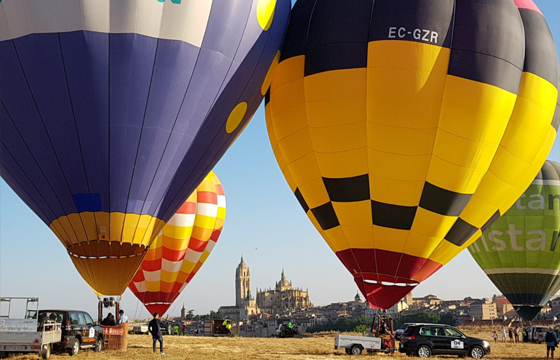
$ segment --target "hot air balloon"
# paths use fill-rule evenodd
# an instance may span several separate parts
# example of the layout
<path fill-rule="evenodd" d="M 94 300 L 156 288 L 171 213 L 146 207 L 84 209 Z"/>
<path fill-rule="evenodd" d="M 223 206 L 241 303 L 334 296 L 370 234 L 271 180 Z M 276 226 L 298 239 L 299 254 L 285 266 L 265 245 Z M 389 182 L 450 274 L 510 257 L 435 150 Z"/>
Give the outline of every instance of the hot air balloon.
<path fill-rule="evenodd" d="M 417 0 L 356 0 L 348 7 L 345 2 L 333 0 L 299 0 L 294 7 L 279 62 L 269 93 L 265 98 L 268 133 L 277 160 L 289 186 L 311 221 L 354 278 L 358 286 L 373 308 L 389 308 L 480 236 L 480 229 L 503 214 L 535 178 L 552 146 L 560 118 L 553 119 L 558 97 L 558 62 L 554 43 L 544 17 L 533 3 L 527 0 Z"/>
<path fill-rule="evenodd" d="M 138 271 L 129 285 L 130 289 L 146 307 L 151 314 L 157 312 L 162 316 L 198 271 L 207 258 L 214 247 L 222 230 L 226 211 L 224 190 L 217 176 L 212 171 L 191 195 L 164 227 L 150 247 L 147 255 Z"/>
<path fill-rule="evenodd" d="M 209 172 L 246 125 L 259 105 L 271 80 L 289 17 L 290 0 L 118 0 L 1 0 L 0 6 L 0 175 L 15 192 L 51 229 L 62 242 L 80 274 L 99 295 L 121 295 L 140 265 L 151 243 L 164 225 Z"/>
<path fill-rule="evenodd" d="M 492 225 L 485 229 L 481 237 L 468 247 L 472 256 L 496 286 L 507 298 L 521 317 L 528 321 L 532 320 L 546 303 L 560 290 L 560 245 L 558 241 L 560 230 L 560 164 L 556 162 L 546 161 L 542 169 L 528 188 L 508 211 Z"/>

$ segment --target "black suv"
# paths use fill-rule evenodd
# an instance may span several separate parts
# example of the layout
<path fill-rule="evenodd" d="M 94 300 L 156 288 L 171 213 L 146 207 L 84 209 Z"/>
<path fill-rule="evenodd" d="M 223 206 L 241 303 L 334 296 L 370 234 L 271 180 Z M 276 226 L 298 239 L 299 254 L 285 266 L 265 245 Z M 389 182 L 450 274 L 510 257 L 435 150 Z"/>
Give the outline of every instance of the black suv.
<path fill-rule="evenodd" d="M 456 329 L 447 325 L 441 324 L 410 324 L 406 329 L 402 335 L 398 352 L 405 353 L 410 356 L 428 357 L 433 354 L 456 355 L 461 357 L 468 356 L 479 359 L 486 355 L 490 354 L 490 345 L 488 341 L 476 338 L 468 337 Z"/>
<path fill-rule="evenodd" d="M 53 344 L 53 349 L 55 350 L 68 352 L 70 356 L 78 354 L 79 349 L 92 348 L 96 351 L 101 351 L 103 344 L 103 331 L 101 327 L 96 325 L 90 315 L 86 311 L 72 310 L 39 310 L 38 322 L 41 323 L 46 320 L 54 320 L 62 324 L 62 338 L 60 343 Z"/>

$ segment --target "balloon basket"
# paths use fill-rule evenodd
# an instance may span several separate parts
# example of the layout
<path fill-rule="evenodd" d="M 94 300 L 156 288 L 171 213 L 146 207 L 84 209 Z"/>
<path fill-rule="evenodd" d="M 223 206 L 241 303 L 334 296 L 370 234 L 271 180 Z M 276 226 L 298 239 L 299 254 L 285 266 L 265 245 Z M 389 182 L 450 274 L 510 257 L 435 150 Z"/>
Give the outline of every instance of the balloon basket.
<path fill-rule="evenodd" d="M 113 326 L 109 326 L 101 325 L 103 330 L 104 342 L 103 350 L 116 350 L 127 351 L 127 345 L 128 323 L 123 324 Z"/>

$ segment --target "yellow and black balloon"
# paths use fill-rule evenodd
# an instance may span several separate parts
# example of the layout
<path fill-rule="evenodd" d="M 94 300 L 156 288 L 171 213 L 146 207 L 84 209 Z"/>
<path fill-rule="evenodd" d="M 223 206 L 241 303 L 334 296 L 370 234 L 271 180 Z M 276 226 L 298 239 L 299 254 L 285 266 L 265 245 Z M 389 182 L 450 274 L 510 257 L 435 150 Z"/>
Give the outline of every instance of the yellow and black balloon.
<path fill-rule="evenodd" d="M 373 308 L 388 308 L 478 238 L 483 230 L 501 216 L 526 189 L 542 166 L 553 144 L 560 119 L 558 107 L 558 62 L 554 42 L 544 17 L 531 0 L 510 0 L 354 0 L 351 6 L 340 0 L 298 0 L 292 11 L 290 23 L 277 69 L 265 101 L 269 136 L 276 158 L 294 194 L 312 222 L 351 274 Z"/>

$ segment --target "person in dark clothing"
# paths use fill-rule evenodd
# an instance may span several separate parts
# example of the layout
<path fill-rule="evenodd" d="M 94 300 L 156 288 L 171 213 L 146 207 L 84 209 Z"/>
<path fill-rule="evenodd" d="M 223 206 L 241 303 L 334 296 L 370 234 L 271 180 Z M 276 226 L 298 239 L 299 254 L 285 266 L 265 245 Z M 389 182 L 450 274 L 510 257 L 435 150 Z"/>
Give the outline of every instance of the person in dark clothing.
<path fill-rule="evenodd" d="M 153 351 L 155 354 L 156 350 L 156 346 L 158 340 L 160 344 L 160 354 L 164 355 L 163 344 L 163 339 L 161 331 L 161 324 L 159 318 L 159 313 L 155 312 L 157 313 L 154 313 L 154 318 L 150 321 L 148 325 L 148 329 L 152 336 L 153 342 Z"/>
<path fill-rule="evenodd" d="M 382 321 L 379 328 L 379 335 L 383 335 L 388 333 L 385 322 L 383 321 Z"/>
<path fill-rule="evenodd" d="M 101 325 L 108 326 L 115 326 L 116 324 L 116 322 L 113 314 L 112 316 L 112 313 L 109 313 L 106 318 L 102 320 Z"/>
<path fill-rule="evenodd" d="M 551 326 L 545 336 L 545 340 L 547 347 L 547 359 L 549 358 L 549 354 L 551 359 L 554 359 L 554 353 L 555 349 L 558 345 L 558 338 L 556 334 L 553 330 Z"/>

